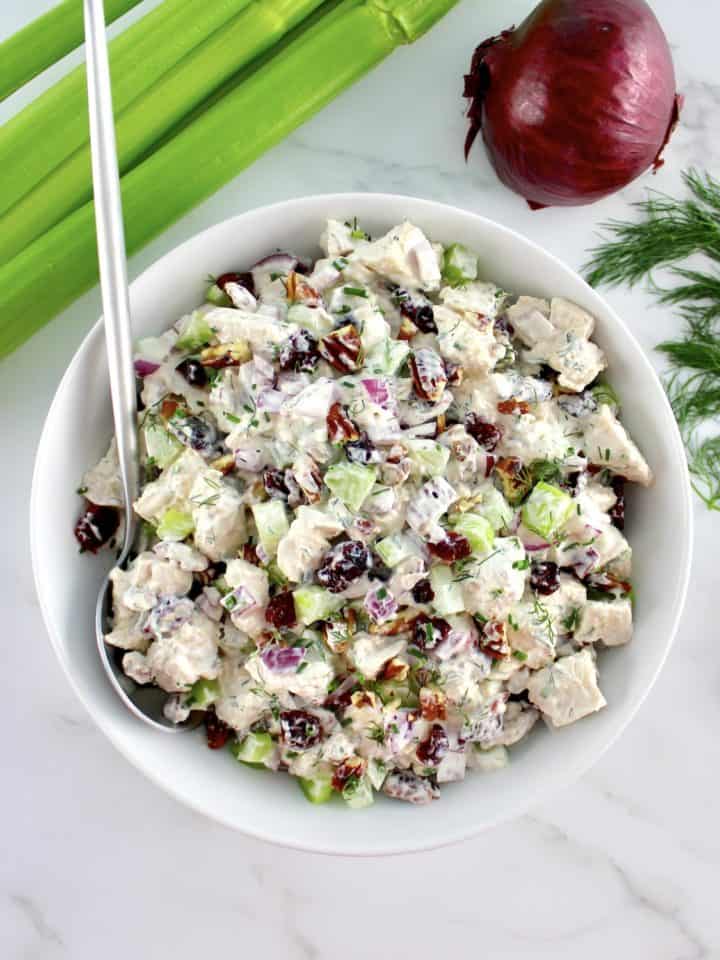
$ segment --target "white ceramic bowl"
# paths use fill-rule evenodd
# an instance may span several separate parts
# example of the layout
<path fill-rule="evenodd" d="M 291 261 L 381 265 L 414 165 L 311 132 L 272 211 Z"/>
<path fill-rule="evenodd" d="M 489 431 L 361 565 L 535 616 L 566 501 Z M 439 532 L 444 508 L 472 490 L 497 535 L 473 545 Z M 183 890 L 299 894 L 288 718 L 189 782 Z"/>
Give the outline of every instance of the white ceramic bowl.
<path fill-rule="evenodd" d="M 445 786 L 441 800 L 421 808 L 381 798 L 370 808 L 354 812 L 337 803 L 317 807 L 306 802 L 292 778 L 262 773 L 238 765 L 227 751 L 215 752 L 205 748 L 201 733 L 170 736 L 155 732 L 128 714 L 105 678 L 95 650 L 93 611 L 99 585 L 112 557 L 79 555 L 71 530 L 80 505 L 75 491 L 82 473 L 104 453 L 112 430 L 102 329 L 98 323 L 84 341 L 58 388 L 38 448 L 31 502 L 31 536 L 35 578 L 45 620 L 55 651 L 76 692 L 96 723 L 129 761 L 177 799 L 220 822 L 266 840 L 313 851 L 364 855 L 412 851 L 456 841 L 517 815 L 582 774 L 619 735 L 648 693 L 667 654 L 678 624 L 688 582 L 692 535 L 689 485 L 681 440 L 659 380 L 633 336 L 604 300 L 565 265 L 520 235 L 476 215 L 436 203 L 390 195 L 350 194 L 309 197 L 255 210 L 214 226 L 167 254 L 132 284 L 131 296 L 135 336 L 158 334 L 202 300 L 207 275 L 244 268 L 277 247 L 313 256 L 325 217 L 357 218 L 374 236 L 408 217 L 436 241 L 465 243 L 479 252 L 483 274 L 512 292 L 567 296 L 598 316 L 597 340 L 609 357 L 609 375 L 623 402 L 623 418 L 656 473 L 652 489 L 630 491 L 627 534 L 635 552 L 635 638 L 629 646 L 600 654 L 601 685 L 609 704 L 606 709 L 559 732 L 540 729 L 511 752 L 511 765 L 499 773 L 469 775 L 463 783 Z"/>

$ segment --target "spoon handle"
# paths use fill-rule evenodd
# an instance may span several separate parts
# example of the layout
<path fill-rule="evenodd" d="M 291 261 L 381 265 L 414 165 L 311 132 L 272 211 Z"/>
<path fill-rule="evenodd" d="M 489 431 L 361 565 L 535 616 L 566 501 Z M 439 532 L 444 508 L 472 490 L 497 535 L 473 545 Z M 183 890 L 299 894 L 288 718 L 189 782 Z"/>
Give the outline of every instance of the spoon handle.
<path fill-rule="evenodd" d="M 84 0 L 84 11 L 91 155 L 99 269 L 113 417 L 124 499 L 126 521 L 122 557 L 128 553 L 134 538 L 134 515 L 132 504 L 138 495 L 139 475 L 137 432 L 137 407 L 123 221 L 112 102 L 103 0 Z"/>

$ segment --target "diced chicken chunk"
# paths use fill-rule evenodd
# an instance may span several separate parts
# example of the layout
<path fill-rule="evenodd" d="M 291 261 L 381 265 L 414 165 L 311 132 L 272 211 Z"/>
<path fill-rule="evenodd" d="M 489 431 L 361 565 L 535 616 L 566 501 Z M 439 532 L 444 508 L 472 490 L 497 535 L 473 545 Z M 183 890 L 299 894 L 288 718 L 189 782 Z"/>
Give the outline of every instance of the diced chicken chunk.
<path fill-rule="evenodd" d="M 647 486 L 653 481 L 652 473 L 647 463 L 621 423 L 617 419 L 611 408 L 604 403 L 595 414 L 588 418 L 584 440 L 584 452 L 591 463 L 607 468 L 631 481 Z"/>
<path fill-rule="evenodd" d="M 420 229 L 406 221 L 393 229 L 376 241 L 361 246 L 353 256 L 359 259 L 364 265 L 400 285 L 430 291 L 439 289 L 441 275 L 437 256 L 430 243 Z"/>
<path fill-rule="evenodd" d="M 588 648 L 579 652 L 559 659 L 553 664 L 531 674 L 528 684 L 529 697 L 532 703 L 537 706 L 552 726 L 559 727 L 569 724 L 599 710 L 606 705 L 606 701 L 598 686 L 596 665 L 592 654 Z"/>
<path fill-rule="evenodd" d="M 473 281 L 457 287 L 443 287 L 440 292 L 440 300 L 449 308 L 459 313 L 470 313 L 476 315 L 480 314 L 486 317 L 494 317 L 497 309 L 498 289 L 493 283 Z"/>
<path fill-rule="evenodd" d="M 348 652 L 348 656 L 358 671 L 364 676 L 374 679 L 386 663 L 405 649 L 406 643 L 404 639 L 390 638 L 380 635 L 375 635 L 359 632 L 354 635 L 352 644 Z"/>
<path fill-rule="evenodd" d="M 342 532 L 343 526 L 336 518 L 319 509 L 306 506 L 300 506 L 287 534 L 278 543 L 277 563 L 282 572 L 290 581 L 301 582 L 306 574 L 317 569 L 330 545 L 330 540 Z"/>
<path fill-rule="evenodd" d="M 207 469 L 207 465 L 201 456 L 193 450 L 187 449 L 171 464 L 163 472 L 158 479 L 147 484 L 134 506 L 136 513 L 144 519 L 157 524 L 168 509 L 173 508 L 187 512 L 190 495 L 197 477 Z"/>
<path fill-rule="evenodd" d="M 114 438 L 106 454 L 96 465 L 84 474 L 81 485 L 84 490 L 84 496 L 92 503 L 97 505 L 118 507 L 122 508 L 124 504 L 122 488 L 120 477 L 116 443 Z"/>
<path fill-rule="evenodd" d="M 611 602 L 595 601 L 589 601 L 583 609 L 580 618 L 578 626 L 575 632 L 575 641 L 580 644 L 591 644 L 601 641 L 607 646 L 618 646 L 629 642 L 632 637 L 632 607 L 629 599 L 622 599 Z"/>
<path fill-rule="evenodd" d="M 594 317 L 576 304 L 564 298 L 556 297 L 551 300 L 550 317 L 550 322 L 556 330 L 572 333 L 578 338 L 587 339 L 592 335 L 595 325 Z"/>
<path fill-rule="evenodd" d="M 534 726 L 539 716 L 538 711 L 520 702 L 509 702 L 503 717 L 503 725 L 497 735 L 483 743 L 484 748 L 499 746 L 511 746 L 525 737 Z"/>
<path fill-rule="evenodd" d="M 264 613 L 269 600 L 269 583 L 267 573 L 262 569 L 242 559 L 236 559 L 229 562 L 225 574 L 225 580 L 232 589 L 243 587 L 254 600 L 254 605 L 246 609 L 232 612 L 231 617 L 234 625 L 240 630 L 252 637 L 256 636 L 267 628 Z"/>
<path fill-rule="evenodd" d="M 222 476 L 218 471 L 211 470 L 198 477 L 191 492 L 190 501 L 193 505 L 192 515 L 195 526 L 194 533 L 194 541 L 197 548 L 213 561 L 218 561 L 234 556 L 239 548 L 247 539 L 245 509 L 241 496 L 236 490 L 224 483 Z"/>
<path fill-rule="evenodd" d="M 522 597 L 528 572 L 522 566 L 525 560 L 525 552 L 519 540 L 515 537 L 508 538 L 496 538 L 492 551 L 487 554 L 467 562 L 464 572 L 468 576 L 461 583 L 463 597 L 467 611 L 471 614 L 479 613 L 488 619 L 505 619 Z"/>
<path fill-rule="evenodd" d="M 437 305 L 434 309 L 434 317 L 438 332 L 437 337 L 438 348 L 443 358 L 460 365 L 470 374 L 483 374 L 492 369 L 504 353 L 504 348 L 494 339 L 492 322 L 488 320 L 480 326 L 458 317 L 457 312 Z"/>

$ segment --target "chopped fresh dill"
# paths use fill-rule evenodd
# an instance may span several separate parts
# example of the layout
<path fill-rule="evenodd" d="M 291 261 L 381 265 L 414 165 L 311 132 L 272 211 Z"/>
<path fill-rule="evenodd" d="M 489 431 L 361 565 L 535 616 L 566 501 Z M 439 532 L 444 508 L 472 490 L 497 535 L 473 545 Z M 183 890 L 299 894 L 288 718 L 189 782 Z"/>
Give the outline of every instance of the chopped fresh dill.
<path fill-rule="evenodd" d="M 720 433 L 715 429 L 720 413 L 720 183 L 708 173 L 690 169 L 682 175 L 689 194 L 681 200 L 654 192 L 635 206 L 643 216 L 636 222 L 610 221 L 604 225 L 612 237 L 591 251 L 591 259 L 586 267 L 588 280 L 592 285 L 628 283 L 631 287 L 647 277 L 652 291 L 660 303 L 676 308 L 685 325 L 680 337 L 659 344 L 658 348 L 668 359 L 671 369 L 665 378 L 666 389 L 685 442 L 694 490 L 710 509 L 720 510 Z M 651 272 L 658 267 L 666 267 L 674 283 L 669 287 L 657 286 Z M 709 261 L 709 269 L 693 269 L 679 265 L 693 255 L 701 255 Z"/>

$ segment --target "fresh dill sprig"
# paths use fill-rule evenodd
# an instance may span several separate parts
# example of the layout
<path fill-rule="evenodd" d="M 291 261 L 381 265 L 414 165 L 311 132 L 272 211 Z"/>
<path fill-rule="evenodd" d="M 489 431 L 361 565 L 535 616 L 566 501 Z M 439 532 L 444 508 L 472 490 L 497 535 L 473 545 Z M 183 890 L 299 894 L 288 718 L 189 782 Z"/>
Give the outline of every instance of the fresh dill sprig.
<path fill-rule="evenodd" d="M 660 303 L 677 308 L 686 325 L 681 337 L 657 345 L 671 363 L 671 372 L 665 376 L 665 385 L 686 445 L 693 488 L 710 509 L 720 510 L 720 434 L 710 432 L 709 426 L 720 422 L 720 182 L 707 173 L 689 170 L 682 175 L 691 196 L 681 201 L 658 193 L 635 205 L 645 216 L 635 223 L 612 221 L 603 226 L 615 236 L 591 251 L 591 259 L 586 267 L 588 283 L 616 285 L 625 281 L 631 286 L 648 276 L 651 289 Z M 694 254 L 702 254 L 711 261 L 709 270 L 673 266 Z M 678 282 L 670 288 L 662 288 L 654 282 L 651 273 L 656 267 L 668 267 L 669 276 Z"/>
<path fill-rule="evenodd" d="M 678 200 L 663 194 L 653 192 L 647 199 L 633 205 L 646 216 L 643 220 L 634 223 L 612 220 L 602 226 L 615 236 L 591 251 L 591 259 L 584 269 L 589 283 L 594 286 L 599 284 L 616 285 L 624 282 L 632 286 L 641 280 L 654 268 L 685 259 L 694 253 L 703 253 L 720 262 L 720 183 L 708 174 L 690 170 L 683 173 L 683 178 L 692 195 L 690 199 Z"/>

